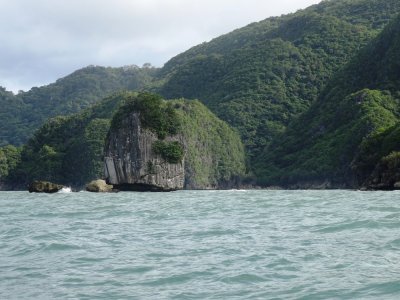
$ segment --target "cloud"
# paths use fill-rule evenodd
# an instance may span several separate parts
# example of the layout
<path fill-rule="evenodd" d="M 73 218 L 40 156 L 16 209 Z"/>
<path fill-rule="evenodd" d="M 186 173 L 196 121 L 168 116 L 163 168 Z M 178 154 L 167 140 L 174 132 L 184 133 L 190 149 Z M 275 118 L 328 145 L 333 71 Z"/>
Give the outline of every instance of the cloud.
<path fill-rule="evenodd" d="M 296 11 L 296 10 L 319 2 L 319 0 L 284 0 L 276 1 L 254 0 L 76 0 L 0 0 L 1 11 L 0 16 L 0 85 L 15 91 L 49 83 L 79 68 L 92 64 L 96 65 L 115 66 L 134 64 L 140 65 L 148 61 L 157 66 L 162 66 L 168 59 L 193 46 L 248 24 L 268 17 Z"/>

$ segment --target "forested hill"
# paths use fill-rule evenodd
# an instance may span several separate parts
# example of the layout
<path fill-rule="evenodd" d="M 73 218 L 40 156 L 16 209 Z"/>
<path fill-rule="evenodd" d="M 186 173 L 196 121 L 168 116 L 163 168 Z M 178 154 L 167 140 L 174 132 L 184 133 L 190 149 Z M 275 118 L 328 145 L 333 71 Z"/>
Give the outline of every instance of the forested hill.
<path fill-rule="evenodd" d="M 0 148 L 0 177 L 9 187 L 20 188 L 25 186 L 34 180 L 46 180 L 80 188 L 90 181 L 104 176 L 104 153 L 105 141 L 111 125 L 112 130 L 121 130 L 130 123 L 122 122 L 136 110 L 141 110 L 141 123 L 144 128 L 150 129 L 160 137 L 158 148 L 167 158 L 184 155 L 171 145 L 168 139 L 164 140 L 169 135 L 184 134 L 186 151 L 185 158 L 186 186 L 193 188 L 208 188 L 219 185 L 234 184 L 236 178 L 245 174 L 245 159 L 244 148 L 237 132 L 233 130 L 224 122 L 215 117 L 204 105 L 197 101 L 176 100 L 164 101 L 160 96 L 147 93 L 123 92 L 106 98 L 91 107 L 71 116 L 61 116 L 51 119 L 44 124 L 22 148 L 20 152 L 12 146 Z M 146 162 L 134 161 L 134 165 L 146 165 Z M 131 132 L 125 128 L 129 137 Z"/>
<path fill-rule="evenodd" d="M 24 92 L 14 95 L 0 87 L 0 146 L 8 144 L 20 145 L 26 142 L 29 137 L 49 118 L 59 115 L 70 115 L 92 105 L 112 93 L 123 90 L 139 90 L 150 83 L 152 76 L 156 73 L 158 69 L 152 68 L 141 68 L 134 66 L 119 68 L 110 68 L 94 66 L 89 66 L 58 80 L 54 83 L 49 85 L 37 88 L 32 88 L 29 92 Z"/>
<path fill-rule="evenodd" d="M 349 64 L 331 80 L 318 99 L 307 112 L 289 126 L 288 130 L 271 145 L 259 159 L 258 174 L 264 184 L 295 184 L 313 181 L 325 181 L 337 186 L 355 187 L 361 185 L 391 189 L 400 178 L 398 171 L 400 164 L 400 86 L 400 16 L 386 27 L 380 35 L 365 48 L 357 54 Z"/>
<path fill-rule="evenodd" d="M 169 98 L 183 97 L 199 99 L 205 103 L 222 119 L 239 129 L 252 162 L 275 136 L 282 132 L 293 118 L 308 109 L 315 100 L 326 83 L 357 51 L 368 43 L 400 10 L 400 0 L 333 0 L 326 1 L 289 15 L 268 19 L 242 28 L 208 42 L 197 46 L 171 59 L 160 72 L 160 80 L 164 83 L 159 92 Z"/>
<path fill-rule="evenodd" d="M 355 85 L 357 90 L 348 89 L 347 84 L 357 78 L 358 74 L 334 76 L 380 33 L 385 26 L 400 13 L 400 0 L 327 0 L 293 14 L 270 18 L 247 26 L 192 48 L 168 61 L 162 69 L 148 68 L 115 68 L 89 67 L 78 71 L 50 85 L 14 95 L 0 88 L 0 146 L 10 143 L 16 145 L 23 143 L 50 117 L 75 113 L 89 106 L 115 91 L 124 90 L 149 90 L 160 93 L 166 99 L 183 98 L 200 100 L 219 117 L 239 130 L 247 151 L 251 170 L 264 179 L 261 183 L 284 180 L 290 181 L 304 175 L 309 179 L 319 175 L 330 176 L 351 176 L 352 172 L 348 167 L 349 157 L 338 152 L 329 152 L 331 163 L 320 156 L 320 161 L 313 159 L 314 151 L 306 144 L 314 141 L 308 134 L 320 129 L 323 134 L 328 127 L 310 128 L 308 123 L 318 111 L 335 124 L 340 120 L 346 120 L 346 114 L 328 115 L 324 106 L 314 106 L 315 101 L 331 103 L 331 108 L 344 104 L 343 112 L 348 108 L 342 98 L 366 99 L 365 103 L 376 103 L 377 107 L 387 109 L 393 118 L 392 126 L 397 118 L 393 94 L 387 95 L 386 88 L 377 89 L 374 85 Z M 335 143 L 344 137 L 333 135 L 331 139 L 322 140 L 324 151 L 330 148 L 325 143 Z M 300 164 L 296 156 L 301 144 L 305 150 L 301 154 L 301 160 L 309 160 L 310 164 Z M 358 143 L 356 138 L 364 136 L 363 131 L 350 131 L 358 135 L 352 140 L 348 134 L 350 142 Z M 374 74 L 374 69 L 363 69 L 353 60 L 360 72 Z M 315 174 L 304 173 L 303 169 L 317 166 Z M 305 112 L 307 117 L 301 118 L 286 131 L 288 125 Z M 369 56 L 372 60 L 385 64 L 374 56 Z M 346 166 L 337 173 L 337 165 Z M 314 118 L 311 123 L 319 124 L 318 118 Z M 280 159 L 278 150 L 282 151 L 284 158 Z M 362 166 L 354 160 L 355 168 Z M 344 83 L 340 83 L 340 76 L 344 77 Z M 345 149 L 353 152 L 354 146 Z M 360 160 L 370 156 L 366 153 Z"/>

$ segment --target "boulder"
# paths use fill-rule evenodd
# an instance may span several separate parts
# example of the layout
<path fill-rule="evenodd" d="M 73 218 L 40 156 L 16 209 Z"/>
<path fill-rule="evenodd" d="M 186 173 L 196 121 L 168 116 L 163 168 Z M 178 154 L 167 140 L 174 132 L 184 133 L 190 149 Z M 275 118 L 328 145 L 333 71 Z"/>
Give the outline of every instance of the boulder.
<path fill-rule="evenodd" d="M 113 185 L 108 185 L 105 180 L 98 179 L 100 180 L 95 180 L 86 185 L 86 191 L 90 192 L 103 193 L 113 192 Z"/>
<path fill-rule="evenodd" d="M 32 192 L 39 193 L 56 193 L 61 190 L 64 186 L 62 185 L 49 182 L 45 181 L 33 181 L 29 186 L 29 192 L 32 193 Z"/>

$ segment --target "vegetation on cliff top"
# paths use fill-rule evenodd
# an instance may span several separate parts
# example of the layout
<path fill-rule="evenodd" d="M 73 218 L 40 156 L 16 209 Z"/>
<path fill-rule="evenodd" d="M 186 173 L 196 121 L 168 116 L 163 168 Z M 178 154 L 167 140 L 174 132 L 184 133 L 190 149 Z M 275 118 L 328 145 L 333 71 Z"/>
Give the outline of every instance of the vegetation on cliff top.
<path fill-rule="evenodd" d="M 155 133 L 160 139 L 164 139 L 168 135 L 173 135 L 177 133 L 180 126 L 178 117 L 175 110 L 170 102 L 165 102 L 161 96 L 149 93 L 140 93 L 138 94 L 133 94 L 125 100 L 125 104 L 116 113 L 112 121 L 112 128 L 118 128 L 126 117 L 133 112 L 140 113 L 141 124 Z"/>

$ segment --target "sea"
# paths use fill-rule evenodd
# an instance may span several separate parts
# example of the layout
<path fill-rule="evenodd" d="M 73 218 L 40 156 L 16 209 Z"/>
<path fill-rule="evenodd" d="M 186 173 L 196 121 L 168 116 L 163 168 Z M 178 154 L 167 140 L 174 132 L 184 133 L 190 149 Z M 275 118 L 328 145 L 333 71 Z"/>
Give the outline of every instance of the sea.
<path fill-rule="evenodd" d="M 85 192 L 65 192 L 54 194 L 30 194 L 26 192 L 0 192 L 0 299 L 250 299 L 400 299 L 400 192 L 369 192 L 338 190 L 325 191 L 230 190 L 226 191 L 181 191 L 169 193 L 146 193 L 124 192 L 112 194 L 93 194 Z"/>

